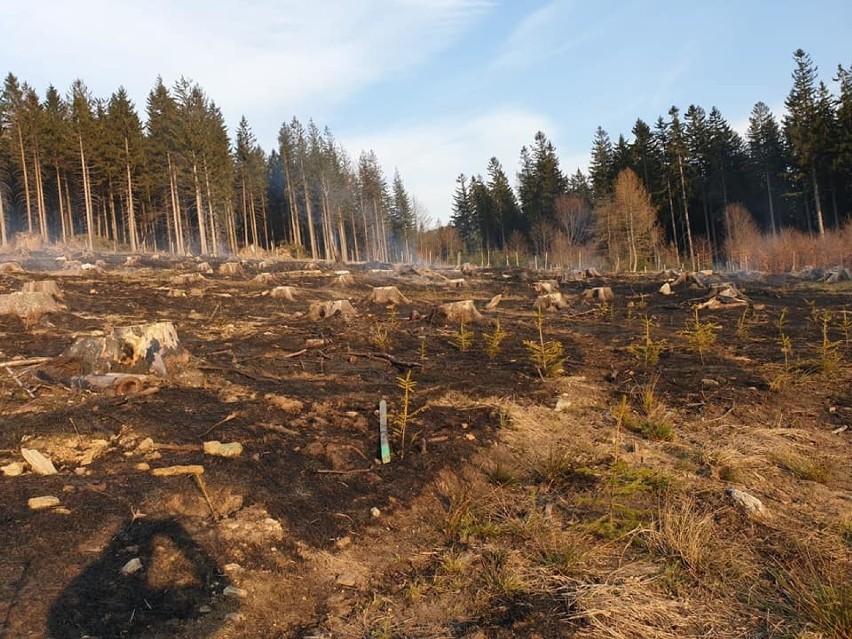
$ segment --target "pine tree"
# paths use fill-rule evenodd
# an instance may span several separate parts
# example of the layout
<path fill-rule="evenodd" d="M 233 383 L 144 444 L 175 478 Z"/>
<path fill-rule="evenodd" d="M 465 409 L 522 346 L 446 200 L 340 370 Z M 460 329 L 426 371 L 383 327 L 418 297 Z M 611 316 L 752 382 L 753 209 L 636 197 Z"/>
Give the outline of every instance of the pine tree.
<path fill-rule="evenodd" d="M 794 54 L 796 67 L 793 73 L 793 87 L 785 102 L 787 113 L 784 119 L 784 131 L 794 159 L 799 171 L 798 178 L 803 181 L 809 179 L 812 190 L 818 230 L 822 236 L 825 232 L 825 228 L 820 195 L 818 172 L 820 133 L 818 124 L 819 116 L 817 105 L 817 89 L 816 85 L 817 69 L 808 54 L 799 48 Z"/>
<path fill-rule="evenodd" d="M 776 211 L 777 185 L 785 168 L 785 158 L 782 138 L 780 129 L 768 106 L 762 102 L 757 102 L 753 108 L 749 119 L 748 140 L 751 161 L 759 180 L 763 183 L 765 191 L 771 232 L 776 235 L 778 229 Z"/>
<path fill-rule="evenodd" d="M 469 253 L 473 252 L 479 243 L 475 213 L 468 188 L 467 179 L 464 174 L 460 174 L 456 179 L 457 186 L 453 198 L 453 204 L 450 223 L 456 229 L 465 249 Z"/>
<path fill-rule="evenodd" d="M 592 201 L 596 202 L 599 198 L 603 198 L 611 193 L 613 174 L 614 158 L 612 145 L 608 133 L 600 126 L 596 129 L 592 147 L 589 168 L 589 179 L 592 190 Z"/>
<path fill-rule="evenodd" d="M 496 157 L 491 157 L 487 168 L 488 180 L 487 185 L 493 205 L 494 219 L 497 225 L 499 233 L 498 241 L 498 247 L 505 248 L 508 234 L 520 227 L 520 213 L 517 200 L 502 166 Z"/>

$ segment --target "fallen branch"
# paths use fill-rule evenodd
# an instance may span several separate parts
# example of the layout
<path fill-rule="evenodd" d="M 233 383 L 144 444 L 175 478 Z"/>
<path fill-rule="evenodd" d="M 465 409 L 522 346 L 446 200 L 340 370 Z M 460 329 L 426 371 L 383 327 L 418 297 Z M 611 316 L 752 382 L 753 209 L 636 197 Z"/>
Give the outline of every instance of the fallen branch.
<path fill-rule="evenodd" d="M 0 367 L 7 368 L 36 365 L 48 362 L 55 358 L 50 357 L 36 357 L 32 358 L 17 360 L 11 360 L 0 363 Z"/>
<path fill-rule="evenodd" d="M 384 353 L 354 352 L 349 352 L 347 355 L 373 358 L 378 359 L 383 359 L 396 366 L 404 368 L 421 368 L 423 364 L 416 362 L 409 362 L 398 359 L 391 355 Z"/>
<path fill-rule="evenodd" d="M 23 389 L 31 398 L 35 398 L 35 394 L 31 390 L 24 386 L 18 377 L 13 373 L 9 367 L 3 367 L 9 375 L 21 389 Z"/>
<path fill-rule="evenodd" d="M 358 474 L 372 472 L 376 471 L 378 467 L 372 467 L 364 469 L 343 470 L 327 469 L 317 469 L 315 472 L 318 474 L 337 474 L 341 475 Z"/>
<path fill-rule="evenodd" d="M 202 438 L 212 432 L 216 428 L 234 419 L 239 416 L 239 412 L 233 412 L 218 422 L 213 425 L 197 437 Z"/>
<path fill-rule="evenodd" d="M 202 364 L 197 367 L 201 370 L 205 370 L 235 373 L 256 381 L 262 381 L 283 382 L 284 380 L 280 377 L 268 375 L 257 375 L 241 368 L 220 366 L 209 364 Z"/>

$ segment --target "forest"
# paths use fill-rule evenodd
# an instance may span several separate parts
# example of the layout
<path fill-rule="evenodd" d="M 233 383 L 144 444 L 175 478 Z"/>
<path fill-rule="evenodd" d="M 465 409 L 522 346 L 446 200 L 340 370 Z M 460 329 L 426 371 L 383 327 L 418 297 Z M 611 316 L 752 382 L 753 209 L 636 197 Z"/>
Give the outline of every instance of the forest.
<path fill-rule="evenodd" d="M 244 117 L 231 141 L 222 112 L 198 84 L 183 78 L 168 89 L 159 77 L 147 98 L 144 124 L 126 91 L 121 87 L 106 100 L 93 97 L 82 80 L 74 81 L 65 98 L 51 85 L 42 102 L 34 88 L 10 74 L 5 78 L 0 104 L 2 143 L 0 150 L 0 233 L 4 247 L 20 231 L 48 242 L 81 241 L 90 250 L 168 251 L 182 256 L 189 253 L 214 256 L 282 247 L 292 255 L 331 260 L 410 260 L 409 248 L 415 226 L 414 205 L 397 172 L 389 185 L 374 153 L 363 153 L 355 165 L 328 129 L 322 131 L 311 121 L 305 126 L 296 118 L 281 125 L 277 149 L 265 153 Z"/>
<path fill-rule="evenodd" d="M 516 190 L 511 189 L 506 172 L 495 157 L 488 163 L 485 175 L 458 176 L 451 221 L 459 237 L 452 239 L 468 254 L 481 249 L 557 256 L 593 250 L 610 266 L 640 267 L 668 258 L 670 264 L 681 260 L 709 264 L 731 262 L 749 238 L 831 234 L 832 229 L 841 242 L 850 238 L 839 233 L 852 214 L 852 67 L 838 66 L 833 80 L 838 89 L 836 96 L 819 77 L 817 67 L 805 51 L 795 51 L 792 87 L 785 101 L 786 113 L 780 122 L 765 103 L 759 101 L 751 111 L 745 138 L 732 128 L 718 109 L 691 105 L 683 112 L 675 105 L 652 125 L 637 118 L 629 139 L 621 133 L 615 142 L 601 126 L 594 135 L 588 172 L 563 173 L 555 148 L 542 131 L 536 134 L 533 145 L 521 149 Z"/>
<path fill-rule="evenodd" d="M 277 148 L 266 152 L 257 141 L 245 117 L 231 139 L 222 111 L 197 83 L 182 78 L 168 88 L 159 77 L 146 100 L 144 120 L 123 87 L 106 99 L 94 97 L 82 80 L 75 80 L 64 96 L 52 85 L 41 99 L 36 89 L 8 73 L 0 97 L 0 241 L 5 247 L 20 233 L 49 242 L 79 242 L 91 250 L 163 251 L 214 256 L 267 249 L 334 261 L 392 261 L 473 259 L 480 261 L 549 255 L 565 264 L 593 260 L 617 269 L 691 261 L 692 265 L 729 263 L 756 237 L 839 235 L 852 210 L 852 69 L 838 64 L 831 91 L 807 52 L 795 51 L 792 84 L 780 121 L 762 101 L 753 106 L 745 138 L 735 131 L 718 109 L 691 105 L 684 111 L 674 106 L 652 125 L 638 118 L 628 138 L 622 133 L 614 143 L 603 127 L 595 131 L 588 171 L 563 172 L 554 144 L 540 131 L 530 146 L 521 148 L 515 183 L 496 157 L 489 161 L 485 173 L 458 177 L 449 224 L 434 226 L 396 171 L 390 179 L 372 151 L 353 160 L 329 130 L 293 118 L 280 126 Z"/>

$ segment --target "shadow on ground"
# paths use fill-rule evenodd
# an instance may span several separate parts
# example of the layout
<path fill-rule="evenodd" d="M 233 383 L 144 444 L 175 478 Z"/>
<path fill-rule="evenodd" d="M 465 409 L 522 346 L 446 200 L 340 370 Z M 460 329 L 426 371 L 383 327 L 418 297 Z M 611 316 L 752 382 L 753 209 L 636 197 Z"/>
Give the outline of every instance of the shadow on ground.
<path fill-rule="evenodd" d="M 202 606 L 210 603 L 214 594 L 220 592 L 228 583 L 208 553 L 193 540 L 181 524 L 172 519 L 147 521 L 137 520 L 123 526 L 96 562 L 86 568 L 59 596 L 50 608 L 48 622 L 50 636 L 54 639 L 77 639 L 82 636 L 105 637 L 177 637 L 185 630 L 185 622 L 200 616 Z M 134 558 L 141 560 L 141 568 L 131 574 L 123 574 L 122 569 Z"/>

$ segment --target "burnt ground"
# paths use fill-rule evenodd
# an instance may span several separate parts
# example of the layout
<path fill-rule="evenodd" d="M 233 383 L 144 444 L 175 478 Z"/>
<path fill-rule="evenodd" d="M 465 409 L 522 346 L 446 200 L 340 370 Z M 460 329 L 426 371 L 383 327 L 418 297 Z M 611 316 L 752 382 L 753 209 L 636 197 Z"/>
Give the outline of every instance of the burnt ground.
<path fill-rule="evenodd" d="M 97 270 L 61 271 L 54 255 L 19 257 L 25 271 L 0 274 L 0 294 L 19 290 L 24 282 L 55 278 L 63 292 L 64 311 L 22 319 L 0 315 L 0 361 L 57 356 L 77 337 L 124 325 L 171 320 L 187 353 L 165 379 L 149 379 L 158 392 L 121 398 L 44 381 L 33 367 L 0 368 L 0 466 L 21 460 L 20 447 L 38 449 L 53 460 L 59 473 L 0 478 L 0 637 L 218 637 L 779 636 L 818 626 L 766 566 L 797 566 L 784 550 L 799 544 L 824 550 L 834 569 L 847 570 L 852 526 L 849 467 L 852 385 L 850 330 L 852 291 L 846 284 L 815 285 L 785 277 L 754 277 L 738 283 L 750 306 L 700 313 L 717 339 L 698 356 L 690 347 L 685 328 L 705 290 L 681 286 L 671 297 L 658 294 L 662 276 L 597 277 L 560 285 L 572 306 L 544 316 L 544 338 L 563 344 L 565 376 L 543 381 L 531 363 L 523 340 L 537 340 L 532 283 L 548 276 L 515 269 L 469 272 L 463 289 L 450 289 L 440 274 L 350 266 L 355 285 L 336 288 L 334 267 L 292 262 L 245 260 L 238 274 L 207 273 L 204 280 L 176 284 L 174 277 L 198 271 L 198 260 L 146 259 L 132 267 L 109 255 Z M 660 542 L 664 511 L 673 500 L 712 517 L 706 545 L 736 541 L 753 560 L 734 577 L 708 559 L 700 570 L 682 549 Z M 378 401 L 386 398 L 393 421 L 402 408 L 401 376 L 410 369 L 415 386 L 405 444 L 392 432 L 393 461 L 378 465 Z M 467 352 L 453 343 L 459 328 L 430 315 L 436 303 L 471 298 L 480 310 L 499 292 L 503 301 L 480 322 L 466 325 L 476 338 Z M 642 394 L 652 388 L 656 406 L 646 420 L 670 423 L 674 432 L 656 441 L 624 427 L 642 422 Z M 634 634 L 601 622 L 606 587 L 618 589 Z M 758 495 L 772 515 L 758 520 L 742 514 L 723 491 L 730 486 Z M 358 316 L 312 320 L 307 312 L 312 301 L 350 298 Z M 199 463 L 215 515 L 191 476 L 154 477 L 148 469 Z M 663 615 L 644 626 L 626 610 L 663 604 L 688 608 L 678 625 Z M 394 309 L 365 301 L 373 286 L 396 285 L 411 301 Z M 244 452 L 234 459 L 203 454 L 201 441 L 241 442 Z M 482 337 L 497 320 L 508 335 L 493 360 L 485 356 Z M 657 364 L 640 361 L 646 317 L 661 351 Z M 592 286 L 612 286 L 616 299 L 603 305 L 578 298 Z M 26 501 L 41 494 L 60 497 L 61 507 L 35 512 Z M 572 565 L 530 559 L 530 549 L 543 545 Z M 273 285 L 296 286 L 294 302 L 269 295 Z M 137 556 L 142 570 L 124 577 L 120 569 Z M 617 418 L 621 396 L 638 421 Z M 835 597 L 849 620 L 848 586 Z M 622 583 L 624 564 L 646 567 Z M 743 589 L 723 597 L 719 584 Z M 790 337 L 786 361 L 779 334 Z"/>

